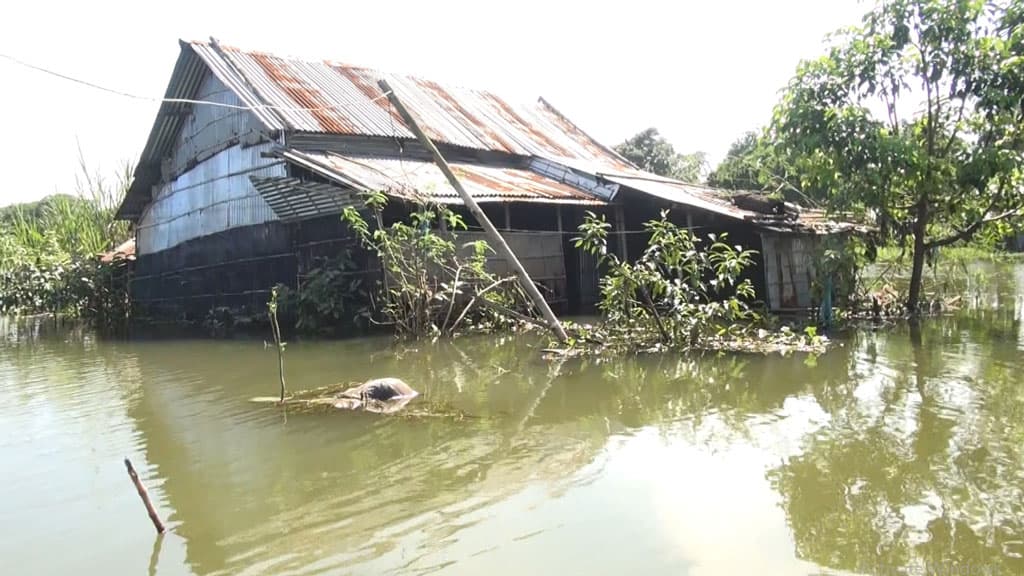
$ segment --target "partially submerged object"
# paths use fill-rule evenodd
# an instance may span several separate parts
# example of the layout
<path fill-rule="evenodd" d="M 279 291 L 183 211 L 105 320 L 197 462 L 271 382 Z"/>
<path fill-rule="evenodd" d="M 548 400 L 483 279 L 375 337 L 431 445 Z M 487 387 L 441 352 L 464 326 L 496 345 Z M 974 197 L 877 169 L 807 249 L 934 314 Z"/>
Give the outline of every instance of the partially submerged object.
<path fill-rule="evenodd" d="M 388 377 L 369 380 L 361 384 L 350 387 L 340 392 L 337 385 L 298 393 L 285 399 L 283 404 L 291 406 L 295 405 L 308 408 L 325 407 L 352 410 L 360 410 L 382 414 L 393 414 L 405 407 L 414 398 L 420 394 L 401 379 Z M 277 397 L 258 397 L 250 399 L 252 402 L 282 404 Z"/>
<path fill-rule="evenodd" d="M 362 410 L 371 412 L 388 414 L 396 412 L 404 407 L 414 398 L 419 395 L 417 391 L 399 378 L 384 378 L 372 379 L 361 384 L 347 389 L 336 396 L 334 406 L 341 409 Z"/>

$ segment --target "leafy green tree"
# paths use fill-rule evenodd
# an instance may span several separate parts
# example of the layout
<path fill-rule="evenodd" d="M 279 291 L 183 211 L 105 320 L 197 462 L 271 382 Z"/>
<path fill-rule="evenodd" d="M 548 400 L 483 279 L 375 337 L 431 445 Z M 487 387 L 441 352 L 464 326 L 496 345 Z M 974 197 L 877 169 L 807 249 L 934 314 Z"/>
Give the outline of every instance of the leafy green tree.
<path fill-rule="evenodd" d="M 1020 4 L 1008 8 L 981 0 L 888 0 L 880 3 L 863 18 L 861 25 L 840 31 L 828 55 L 801 64 L 776 110 L 768 137 L 799 179 L 800 188 L 822 190 L 831 209 L 853 211 L 876 218 L 883 232 L 896 239 L 912 238 L 913 264 L 907 307 L 914 313 L 919 303 L 926 255 L 941 247 L 968 240 L 978 234 L 996 232 L 1024 215 L 1024 188 L 1022 174 L 1024 142 L 1024 38 Z"/>
<path fill-rule="evenodd" d="M 677 153 L 671 143 L 659 134 L 656 128 L 652 127 L 642 131 L 615 147 L 616 151 L 643 170 L 662 176 L 673 178 L 686 182 L 697 183 L 702 181 L 708 172 L 708 164 L 705 153 L 700 151 L 689 154 Z"/>
<path fill-rule="evenodd" d="M 757 154 L 761 140 L 758 133 L 754 131 L 748 131 L 731 144 L 726 156 L 708 176 L 708 184 L 716 187 L 740 190 L 765 190 L 769 183 L 760 169 Z"/>

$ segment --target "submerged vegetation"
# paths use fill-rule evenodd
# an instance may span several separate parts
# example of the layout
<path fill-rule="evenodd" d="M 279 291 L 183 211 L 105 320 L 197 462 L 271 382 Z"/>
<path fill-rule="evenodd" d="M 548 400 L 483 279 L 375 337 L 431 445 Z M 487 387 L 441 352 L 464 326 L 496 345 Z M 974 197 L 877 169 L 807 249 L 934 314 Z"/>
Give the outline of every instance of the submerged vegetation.
<path fill-rule="evenodd" d="M 281 284 L 274 289 L 280 317 L 297 331 L 303 334 L 326 336 L 336 335 L 365 328 L 372 314 L 367 302 L 369 297 L 362 271 L 351 250 L 346 248 L 335 256 L 320 259 L 314 267 L 306 273 L 301 285 L 295 290 Z"/>
<path fill-rule="evenodd" d="M 115 221 L 114 216 L 130 181 L 131 169 L 126 165 L 112 182 L 88 171 L 84 162 L 80 162 L 81 169 L 76 195 L 53 195 L 34 203 L 10 206 L 0 211 L 0 314 L 57 314 L 84 318 L 103 328 L 124 327 L 130 312 L 128 293 L 128 271 L 123 260 L 102 261 L 100 255 L 130 237 L 127 223 Z"/>
<path fill-rule="evenodd" d="M 658 219 L 647 222 L 643 227 L 650 235 L 648 246 L 635 262 L 626 262 L 608 250 L 607 241 L 610 224 L 603 218 L 589 212 L 574 241 L 576 247 L 594 255 L 606 270 L 600 281 L 601 297 L 599 305 L 602 316 L 598 325 L 579 329 L 580 337 L 572 341 L 578 350 L 650 351 L 665 350 L 822 350 L 826 342 L 813 328 L 802 334 L 787 329 L 777 332 L 767 330 L 761 316 L 751 305 L 756 296 L 752 282 L 743 275 L 754 262 L 755 252 L 738 245 L 730 245 L 726 233 L 702 238 L 670 222 L 667 211 Z"/>
<path fill-rule="evenodd" d="M 639 259 L 632 263 L 624 261 L 607 249 L 607 237 L 610 225 L 604 218 L 588 213 L 575 241 L 577 247 L 597 257 L 600 264 L 608 268 L 601 280 L 601 299 L 599 306 L 603 314 L 599 339 L 608 344 L 647 347 L 659 345 L 671 348 L 693 348 L 710 336 L 735 335 L 758 317 L 747 304 L 755 295 L 750 279 L 741 279 L 742 272 L 752 264 L 754 252 L 726 243 L 727 237 L 710 235 L 706 244 L 686 228 L 680 228 L 668 220 L 667 212 L 663 212 L 660 219 L 648 222 L 644 226 L 651 236 L 647 247 Z"/>
<path fill-rule="evenodd" d="M 380 192 L 365 195 L 363 213 L 353 207 L 346 208 L 342 217 L 366 248 L 379 260 L 381 272 L 378 288 L 371 297 L 374 322 L 391 326 L 399 337 L 449 336 L 474 329 L 507 328 L 517 323 L 522 315 L 515 310 L 521 307 L 525 297 L 512 277 L 499 277 L 486 269 L 489 247 L 483 239 L 459 245 L 458 232 L 467 229 L 462 217 L 442 206 L 421 206 L 410 215 L 408 222 L 399 221 L 385 226 L 382 214 L 388 198 Z"/>

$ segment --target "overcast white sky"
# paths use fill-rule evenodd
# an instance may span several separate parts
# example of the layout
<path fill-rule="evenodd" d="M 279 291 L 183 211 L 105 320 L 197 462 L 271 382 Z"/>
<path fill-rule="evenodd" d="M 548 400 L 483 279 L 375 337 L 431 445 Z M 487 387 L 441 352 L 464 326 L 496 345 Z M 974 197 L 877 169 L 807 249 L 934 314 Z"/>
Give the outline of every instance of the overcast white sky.
<path fill-rule="evenodd" d="M 868 6 L 857 0 L 732 0 L 704 1 L 634 0 L 612 3 L 541 0 L 496 3 L 438 0 L 357 2 L 232 2 L 183 0 L 151 4 L 116 0 L 64 3 L 36 0 L 10 3 L 0 24 L 0 52 L 105 86 L 152 97 L 162 96 L 179 50 L 177 39 L 205 39 L 212 35 L 227 44 L 289 55 L 330 59 L 492 90 L 513 101 L 544 97 L 599 140 L 612 145 L 648 126 L 655 126 L 681 151 L 704 150 L 715 163 L 737 136 L 766 122 L 783 86 L 789 80 L 799 60 L 822 54 L 824 36 L 837 28 L 856 23 Z M 73 191 L 78 139 L 90 165 L 109 171 L 140 153 L 158 105 L 127 99 L 63 81 L 0 59 L 0 164 L 3 168 L 0 205 L 36 199 L 56 191 Z"/>

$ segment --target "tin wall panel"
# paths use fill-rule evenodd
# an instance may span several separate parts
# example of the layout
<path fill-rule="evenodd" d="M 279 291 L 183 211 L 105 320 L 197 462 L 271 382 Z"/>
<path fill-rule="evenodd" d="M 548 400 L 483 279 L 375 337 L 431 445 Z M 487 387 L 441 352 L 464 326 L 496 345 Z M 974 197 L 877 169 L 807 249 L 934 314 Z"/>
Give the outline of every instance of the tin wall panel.
<path fill-rule="evenodd" d="M 262 153 L 270 150 L 275 144 L 266 143 L 250 147 L 235 146 L 219 153 L 182 174 L 170 184 L 164 185 L 140 221 L 138 228 L 138 254 L 149 254 L 172 247 L 185 241 L 239 227 L 262 223 L 277 219 L 272 210 L 250 183 L 249 176 L 278 177 L 285 175 L 284 165 L 277 161 L 261 157 Z"/>

